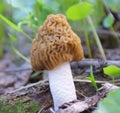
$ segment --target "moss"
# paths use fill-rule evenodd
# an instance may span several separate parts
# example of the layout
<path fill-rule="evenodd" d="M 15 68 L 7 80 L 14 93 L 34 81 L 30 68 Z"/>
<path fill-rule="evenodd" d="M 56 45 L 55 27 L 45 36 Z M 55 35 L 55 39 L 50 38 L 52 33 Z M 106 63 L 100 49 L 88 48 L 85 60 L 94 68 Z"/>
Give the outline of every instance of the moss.
<path fill-rule="evenodd" d="M 4 104 L 1 100 L 0 103 L 0 113 L 37 113 L 39 109 L 39 108 L 38 104 L 34 103 L 25 103 L 17 102 L 13 105 L 5 103 Z"/>

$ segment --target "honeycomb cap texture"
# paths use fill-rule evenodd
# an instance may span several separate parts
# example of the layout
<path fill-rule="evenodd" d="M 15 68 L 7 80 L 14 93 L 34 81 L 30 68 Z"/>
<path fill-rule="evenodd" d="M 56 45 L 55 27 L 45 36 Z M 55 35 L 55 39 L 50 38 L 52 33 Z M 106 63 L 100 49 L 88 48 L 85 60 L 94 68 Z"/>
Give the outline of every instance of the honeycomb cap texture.
<path fill-rule="evenodd" d="M 55 15 L 51 14 L 52 15 L 48 15 L 47 18 L 41 27 L 40 27 L 36 36 L 33 40 L 32 42 L 31 57 L 31 61 L 32 67 L 34 71 L 47 70 L 51 70 L 58 66 L 59 65 L 65 62 L 77 61 L 81 60 L 84 56 L 83 51 L 83 49 L 81 45 L 81 41 L 79 37 L 73 32 L 64 15 L 60 14 Z"/>

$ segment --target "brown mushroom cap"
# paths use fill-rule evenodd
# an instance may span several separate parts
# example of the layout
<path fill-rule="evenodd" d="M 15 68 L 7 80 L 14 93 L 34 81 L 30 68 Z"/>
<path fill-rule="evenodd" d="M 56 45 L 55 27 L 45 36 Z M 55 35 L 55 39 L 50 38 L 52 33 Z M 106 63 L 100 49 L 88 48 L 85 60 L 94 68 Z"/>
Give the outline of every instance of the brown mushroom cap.
<path fill-rule="evenodd" d="M 53 14 L 49 15 L 41 27 L 39 28 L 38 33 L 35 39 L 34 38 L 32 42 L 31 59 L 31 63 L 34 71 L 39 71 L 43 69 L 47 70 L 51 70 L 62 63 L 67 62 L 74 61 L 78 61 L 82 59 L 84 55 L 83 54 L 83 47 L 82 49 L 80 38 L 72 31 L 70 26 L 67 21 L 65 16 L 61 14 L 54 15 Z"/>

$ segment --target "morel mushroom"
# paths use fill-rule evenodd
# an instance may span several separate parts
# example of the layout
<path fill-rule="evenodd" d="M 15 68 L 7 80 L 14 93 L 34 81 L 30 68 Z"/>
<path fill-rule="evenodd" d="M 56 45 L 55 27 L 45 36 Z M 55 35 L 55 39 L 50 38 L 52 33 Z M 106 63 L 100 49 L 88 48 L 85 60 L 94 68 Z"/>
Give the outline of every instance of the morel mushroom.
<path fill-rule="evenodd" d="M 49 15 L 41 27 L 39 28 L 38 33 L 35 39 L 34 38 L 32 42 L 31 59 L 31 63 L 34 71 L 47 70 L 48 70 L 48 74 L 49 80 L 50 89 L 52 96 L 54 104 L 54 108 L 56 112 L 60 106 L 65 103 L 68 102 L 72 101 L 77 99 L 76 92 L 74 84 L 70 66 L 70 62 L 73 61 L 78 61 L 82 59 L 84 55 L 83 54 L 83 47 L 82 49 L 80 38 L 73 32 L 64 15 L 60 14 L 55 15 L 51 14 L 52 15 Z"/>

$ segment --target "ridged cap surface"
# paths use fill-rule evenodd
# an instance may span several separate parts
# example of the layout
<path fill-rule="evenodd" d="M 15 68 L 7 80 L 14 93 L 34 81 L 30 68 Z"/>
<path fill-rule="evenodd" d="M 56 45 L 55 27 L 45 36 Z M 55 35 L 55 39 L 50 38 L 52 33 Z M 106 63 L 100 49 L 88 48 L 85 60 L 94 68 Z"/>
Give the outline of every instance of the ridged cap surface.
<path fill-rule="evenodd" d="M 43 69 L 46 70 L 50 70 L 54 69 L 54 68 L 62 63 L 66 62 L 77 61 L 81 60 L 82 59 L 84 55 L 83 54 L 83 47 L 82 49 L 80 38 L 73 32 L 64 15 L 60 14 L 55 15 L 51 14 L 52 15 L 49 15 L 43 24 L 39 29 L 36 38 L 34 38 L 32 42 L 31 57 L 31 63 L 34 71 L 39 71 Z"/>

